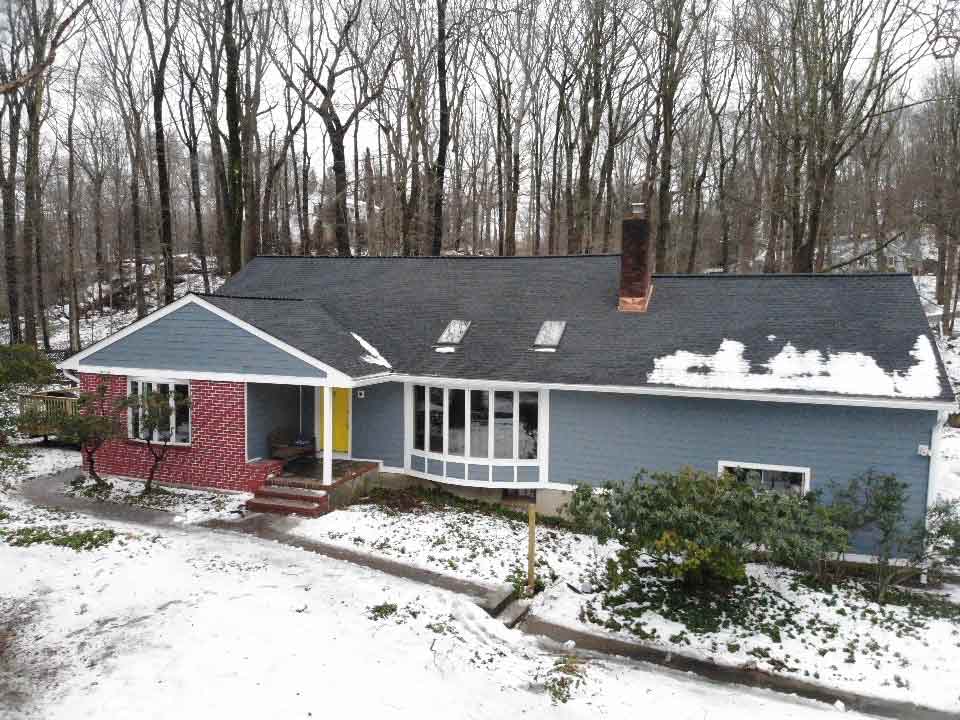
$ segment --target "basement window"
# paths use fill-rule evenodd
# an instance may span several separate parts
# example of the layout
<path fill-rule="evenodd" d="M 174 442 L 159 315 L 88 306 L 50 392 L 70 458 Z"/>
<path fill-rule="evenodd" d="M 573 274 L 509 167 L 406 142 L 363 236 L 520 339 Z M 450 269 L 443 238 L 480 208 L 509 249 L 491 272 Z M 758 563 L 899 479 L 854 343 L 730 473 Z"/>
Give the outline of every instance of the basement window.
<path fill-rule="evenodd" d="M 549 320 L 543 322 L 534 341 L 534 350 L 540 352 L 555 352 L 565 330 L 566 322 L 562 321 Z"/>
<path fill-rule="evenodd" d="M 717 470 L 720 474 L 729 473 L 739 481 L 750 484 L 754 488 L 786 494 L 805 494 L 810 491 L 811 468 L 725 461 L 719 461 Z"/>

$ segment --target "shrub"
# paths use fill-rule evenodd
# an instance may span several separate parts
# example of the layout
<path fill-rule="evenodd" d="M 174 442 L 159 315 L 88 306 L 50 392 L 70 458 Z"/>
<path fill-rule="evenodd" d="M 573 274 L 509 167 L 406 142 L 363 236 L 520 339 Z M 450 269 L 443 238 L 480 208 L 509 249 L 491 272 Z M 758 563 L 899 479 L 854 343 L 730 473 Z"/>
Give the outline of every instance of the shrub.
<path fill-rule="evenodd" d="M 885 602 L 891 585 L 904 582 L 933 567 L 960 559 L 960 501 L 938 500 L 928 508 L 921 518 L 912 521 L 907 518 L 907 503 L 909 499 L 909 486 L 897 479 L 895 475 L 879 473 L 871 469 L 853 478 L 844 487 L 834 487 L 831 514 L 847 531 L 869 539 L 871 552 L 876 558 L 876 600 L 881 603 Z"/>
<path fill-rule="evenodd" d="M 682 580 L 687 586 L 730 585 L 744 580 L 747 561 L 761 548 L 765 548 L 773 560 L 788 566 L 816 570 L 830 553 L 843 550 L 847 534 L 831 522 L 829 513 L 817 502 L 816 496 L 786 496 L 752 487 L 728 474 L 718 476 L 686 468 L 677 473 L 640 474 L 628 483 L 609 483 L 601 493 L 579 487 L 568 509 L 575 522 L 596 532 L 602 540 L 614 538 L 623 546 L 616 564 L 611 566 L 612 582 L 618 582 L 648 559 L 660 574 Z"/>

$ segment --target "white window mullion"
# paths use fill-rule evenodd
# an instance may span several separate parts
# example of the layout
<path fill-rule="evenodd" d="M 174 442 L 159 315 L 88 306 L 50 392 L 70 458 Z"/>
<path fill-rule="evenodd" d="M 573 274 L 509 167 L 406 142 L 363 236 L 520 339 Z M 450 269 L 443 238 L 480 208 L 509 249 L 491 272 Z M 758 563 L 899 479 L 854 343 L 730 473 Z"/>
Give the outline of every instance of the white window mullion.
<path fill-rule="evenodd" d="M 494 460 L 495 416 L 495 393 L 491 390 L 486 390 L 488 397 L 488 453 L 487 460 Z"/>
<path fill-rule="evenodd" d="M 464 390 L 465 399 L 464 401 L 465 411 L 464 433 L 465 433 L 464 444 L 464 456 L 465 462 L 469 462 L 471 455 L 471 421 L 472 417 L 471 412 L 471 390 L 468 388 Z M 465 475 L 467 470 L 465 465 Z"/>
<path fill-rule="evenodd" d="M 517 464 L 519 453 L 519 392 L 515 390 L 513 393 L 513 402 L 512 406 L 513 412 L 513 420 L 512 424 L 513 438 L 513 446 L 512 453 L 514 466 L 513 471 L 513 479 L 515 483 L 518 477 Z"/>
<path fill-rule="evenodd" d="M 442 447 L 442 454 L 445 460 L 449 452 L 448 444 L 449 442 L 448 434 L 449 412 L 449 389 L 445 387 L 443 389 L 443 412 Z"/>

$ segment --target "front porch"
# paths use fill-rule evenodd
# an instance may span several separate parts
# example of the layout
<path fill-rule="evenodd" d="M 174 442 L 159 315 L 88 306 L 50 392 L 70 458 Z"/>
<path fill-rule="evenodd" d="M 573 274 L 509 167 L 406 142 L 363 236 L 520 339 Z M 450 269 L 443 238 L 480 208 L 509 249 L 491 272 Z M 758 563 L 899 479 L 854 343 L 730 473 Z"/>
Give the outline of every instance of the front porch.
<path fill-rule="evenodd" d="M 247 461 L 252 462 L 260 459 L 279 460 L 284 463 L 282 476 L 299 487 L 320 489 L 330 487 L 351 473 L 351 418 L 352 394 L 350 389 L 324 386 L 257 383 L 246 383 L 246 433 Z"/>
<path fill-rule="evenodd" d="M 329 472 L 333 482 L 325 482 L 326 470 L 324 460 L 313 457 L 304 457 L 287 462 L 281 474 L 268 478 L 262 487 L 257 489 L 253 498 L 245 505 L 249 511 L 319 516 L 349 501 L 356 493 L 365 491 L 367 480 L 376 479 L 379 469 L 378 463 L 370 461 L 358 461 L 346 459 L 333 459 Z"/>

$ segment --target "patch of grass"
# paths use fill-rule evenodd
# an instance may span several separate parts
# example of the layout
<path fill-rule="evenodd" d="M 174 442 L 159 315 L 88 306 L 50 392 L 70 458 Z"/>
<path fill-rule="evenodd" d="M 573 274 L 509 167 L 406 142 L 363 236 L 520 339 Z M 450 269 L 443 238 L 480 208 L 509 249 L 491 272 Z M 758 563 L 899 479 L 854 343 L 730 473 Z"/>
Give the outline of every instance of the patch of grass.
<path fill-rule="evenodd" d="M 547 672 L 547 677 L 544 683 L 544 687 L 553 700 L 554 704 L 565 703 L 571 699 L 573 691 L 583 685 L 586 679 L 586 674 L 584 666 L 584 660 L 574 655 L 568 655 L 556 659 L 553 665 Z"/>
<path fill-rule="evenodd" d="M 350 503 L 359 505 L 373 503 L 395 513 L 418 512 L 427 512 L 451 509 L 477 513 L 527 523 L 527 513 L 497 504 L 462 498 L 440 489 L 411 487 L 402 489 L 384 488 L 374 488 L 365 496 L 356 498 Z M 537 514 L 537 525 L 574 529 L 572 524 L 558 517 Z"/>
<path fill-rule="evenodd" d="M 367 611 L 368 617 L 373 620 L 381 620 L 392 616 L 397 612 L 398 608 L 396 604 L 392 603 L 381 603 L 381 604 L 369 607 Z"/>
<path fill-rule="evenodd" d="M 79 531 L 70 531 L 65 525 L 48 527 L 36 526 L 27 526 L 11 531 L 0 531 L 0 535 L 10 546 L 24 547 L 36 544 L 47 544 L 64 547 L 68 547 L 76 551 L 91 550 L 104 546 L 113 541 L 116 536 L 115 530 L 109 529 L 94 529 Z"/>

